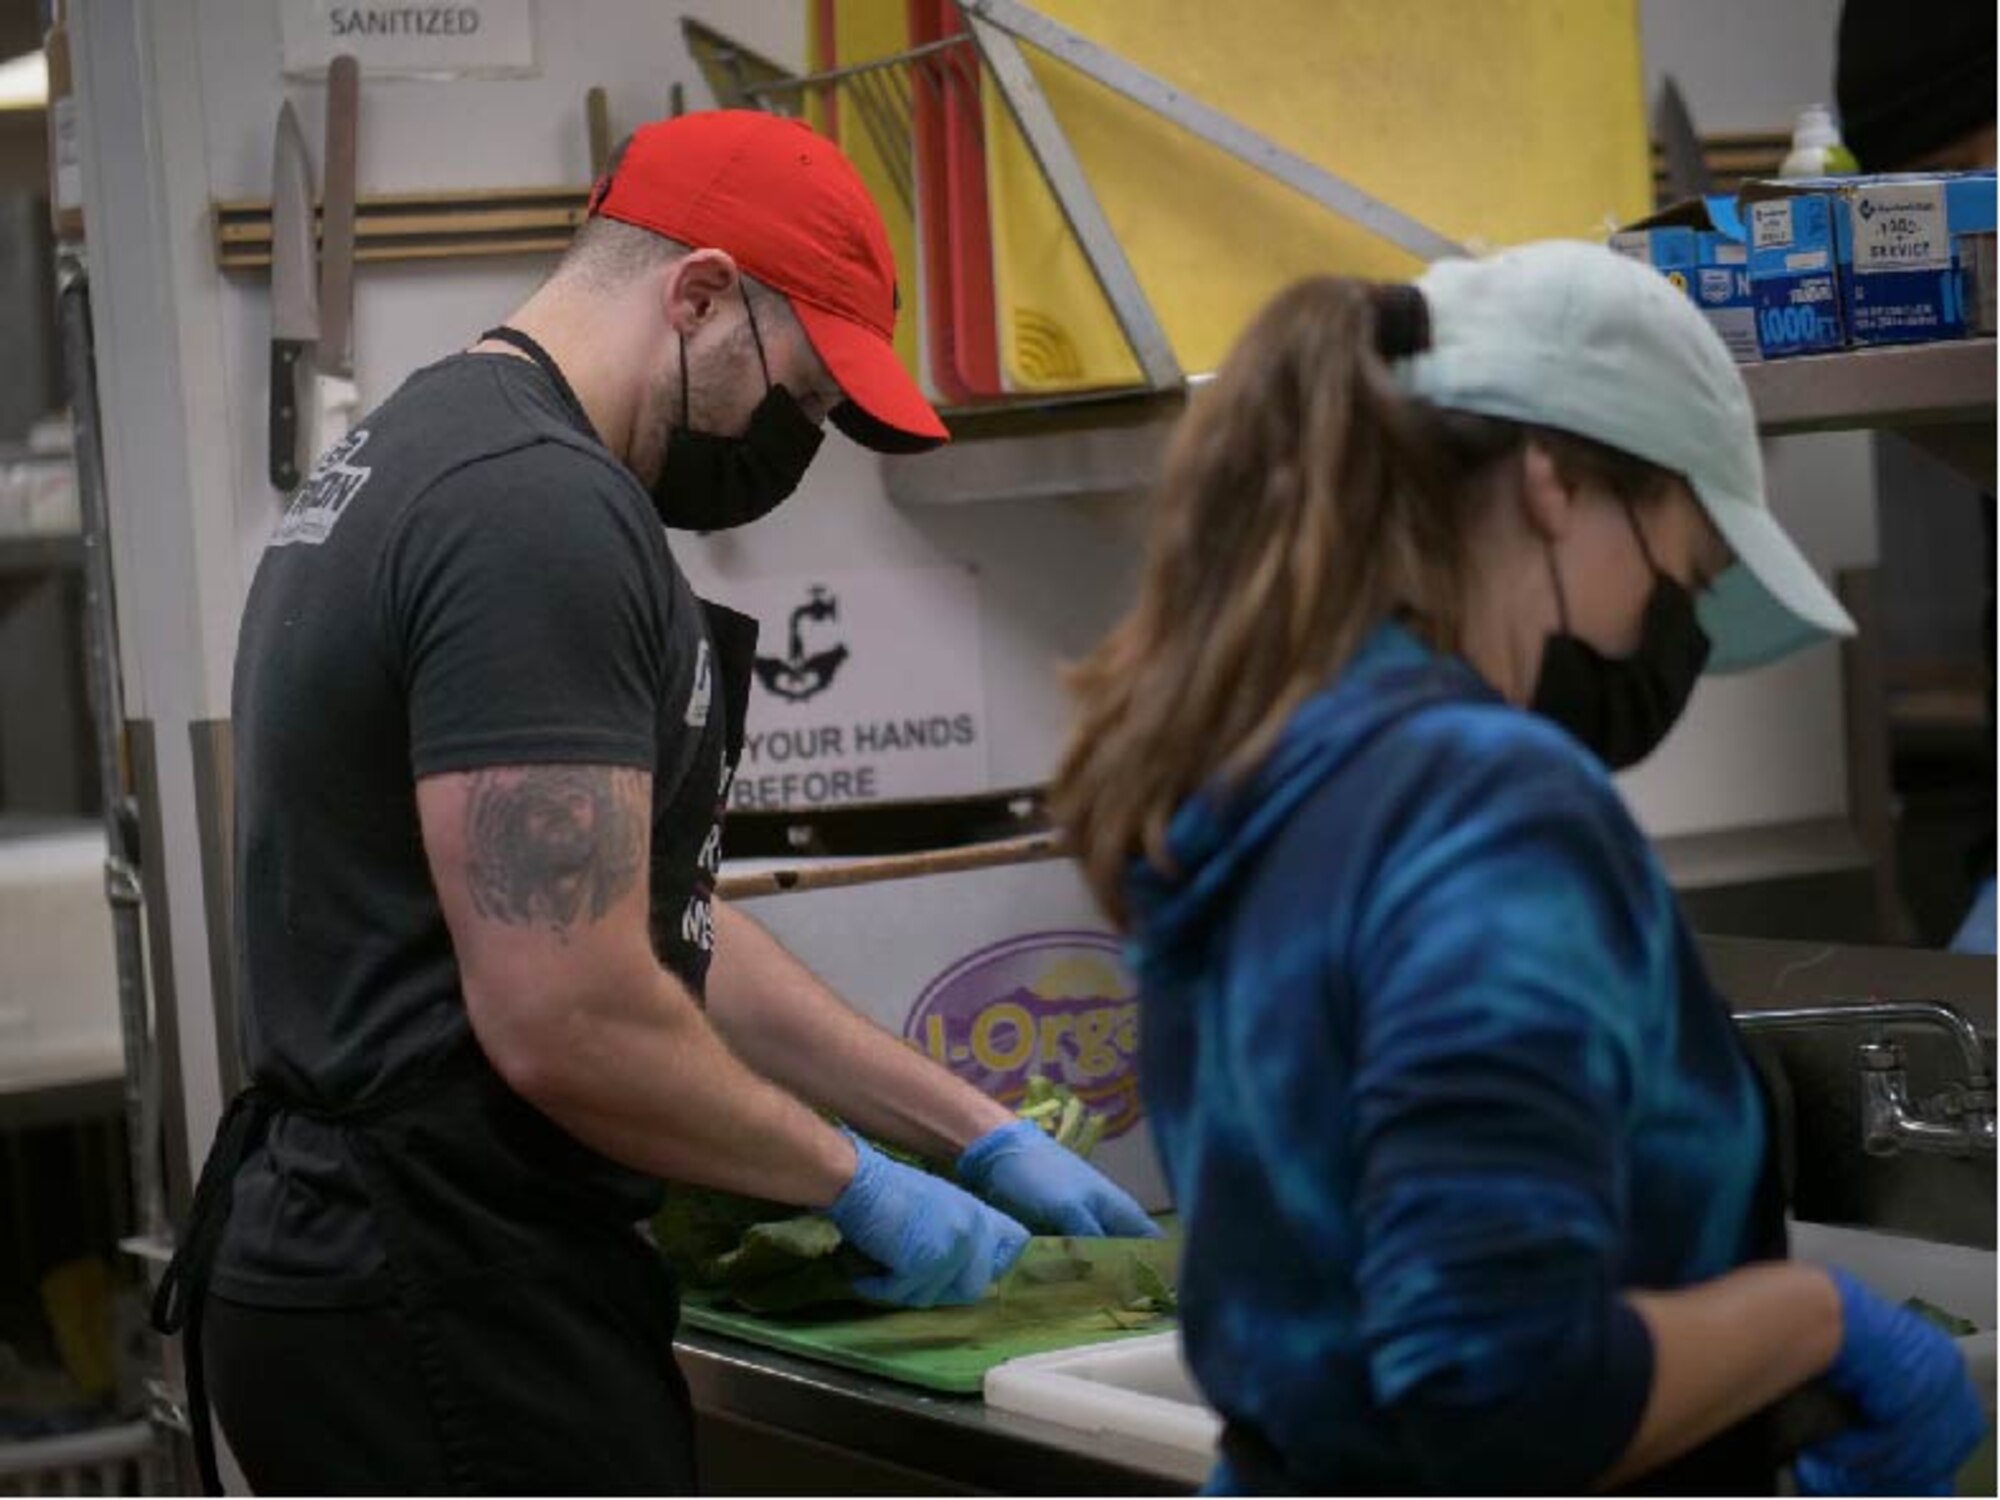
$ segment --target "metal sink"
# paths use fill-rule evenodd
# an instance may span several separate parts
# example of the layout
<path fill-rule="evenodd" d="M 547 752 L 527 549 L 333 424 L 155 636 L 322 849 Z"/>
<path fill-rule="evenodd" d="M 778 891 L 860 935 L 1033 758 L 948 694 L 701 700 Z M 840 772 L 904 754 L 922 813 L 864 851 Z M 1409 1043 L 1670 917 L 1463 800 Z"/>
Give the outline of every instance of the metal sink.
<path fill-rule="evenodd" d="M 1121 1451 L 1137 1455 L 1163 1475 L 1199 1483 L 1213 1463 L 1219 1421 L 1201 1398 L 1181 1358 L 1178 1333 L 1170 1333 L 1014 1361 L 988 1373 L 985 1390 L 988 1405 L 1119 1439 Z M 1915 1295 L 1974 1322 L 1982 1332 L 1960 1341 L 1991 1420 L 1994 1408 L 1996 1253 L 1863 1229 L 1798 1222 L 1792 1226 L 1793 1253 L 1799 1259 L 1841 1266 L 1896 1301 Z M 1960 1475 L 1960 1494 L 1994 1494 L 1994 1444 L 1989 1440 Z"/>

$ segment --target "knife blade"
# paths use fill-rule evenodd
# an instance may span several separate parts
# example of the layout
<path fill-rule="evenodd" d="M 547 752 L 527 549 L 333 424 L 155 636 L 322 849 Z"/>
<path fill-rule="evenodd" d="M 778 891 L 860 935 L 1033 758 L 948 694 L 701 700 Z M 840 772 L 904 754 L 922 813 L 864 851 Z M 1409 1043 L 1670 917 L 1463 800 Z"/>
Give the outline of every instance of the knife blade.
<path fill-rule="evenodd" d="M 346 437 L 359 405 L 353 365 L 353 286 L 356 240 L 357 151 L 359 68 L 355 57 L 343 53 L 332 60 L 328 74 L 328 101 L 322 219 L 320 297 L 321 323 L 315 377 L 317 416 L 314 441 L 320 451 Z"/>
<path fill-rule="evenodd" d="M 1687 106 L 1675 79 L 1669 75 L 1664 78 L 1656 107 L 1655 128 L 1665 149 L 1669 198 L 1674 201 L 1708 193 L 1713 185 L 1705 154 Z"/>
<path fill-rule="evenodd" d="M 319 315 L 314 273 L 314 215 L 310 164 L 305 136 L 290 100 L 281 107 L 274 139 L 272 210 L 272 324 L 270 378 L 269 479 L 274 486 L 289 493 L 299 483 L 298 365 L 318 339 Z"/>

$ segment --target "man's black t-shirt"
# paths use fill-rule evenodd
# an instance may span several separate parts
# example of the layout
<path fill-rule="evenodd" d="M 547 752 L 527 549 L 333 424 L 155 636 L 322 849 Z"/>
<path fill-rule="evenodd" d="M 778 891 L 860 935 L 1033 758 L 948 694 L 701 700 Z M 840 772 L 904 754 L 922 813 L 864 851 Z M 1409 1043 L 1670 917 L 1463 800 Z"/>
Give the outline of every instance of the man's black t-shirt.
<path fill-rule="evenodd" d="M 414 787 L 421 777 L 513 764 L 588 764 L 640 768 L 653 773 L 652 924 L 660 958 L 699 995 L 706 976 L 728 726 L 707 623 L 638 481 L 599 443 L 575 400 L 532 362 L 509 355 L 461 354 L 419 372 L 320 461 L 286 512 L 258 568 L 241 625 L 234 683 L 237 975 L 245 1053 L 252 1077 L 285 1098 L 321 1110 L 360 1107 L 410 1086 L 442 1057 L 472 1045 L 456 960 L 422 842 Z M 340 1128 L 288 1111 L 242 1168 L 214 1285 L 232 1299 L 284 1305 L 339 1305 L 383 1295 L 381 1231 Z M 660 1186 L 550 1128 L 517 1165 L 632 1221 L 654 1210 Z"/>

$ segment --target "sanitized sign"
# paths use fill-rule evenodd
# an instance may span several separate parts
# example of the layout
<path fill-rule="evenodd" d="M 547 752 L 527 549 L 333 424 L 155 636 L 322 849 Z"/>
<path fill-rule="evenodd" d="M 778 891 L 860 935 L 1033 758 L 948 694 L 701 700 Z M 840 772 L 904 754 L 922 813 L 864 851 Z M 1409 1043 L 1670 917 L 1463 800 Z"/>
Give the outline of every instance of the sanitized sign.
<path fill-rule="evenodd" d="M 719 602 L 757 617 L 761 628 L 743 750 L 730 801 L 736 809 L 791 809 L 979 793 L 989 789 L 988 729 L 983 689 L 978 581 L 968 569 L 921 568 L 763 579 L 729 588 Z"/>
<path fill-rule="evenodd" d="M 363 78 L 394 77 L 520 76 L 535 71 L 534 0 L 459 0 L 455 3 L 341 3 L 337 0 L 281 0 L 283 71 L 290 76 L 321 76 L 334 57 L 346 52 L 356 57 Z"/>

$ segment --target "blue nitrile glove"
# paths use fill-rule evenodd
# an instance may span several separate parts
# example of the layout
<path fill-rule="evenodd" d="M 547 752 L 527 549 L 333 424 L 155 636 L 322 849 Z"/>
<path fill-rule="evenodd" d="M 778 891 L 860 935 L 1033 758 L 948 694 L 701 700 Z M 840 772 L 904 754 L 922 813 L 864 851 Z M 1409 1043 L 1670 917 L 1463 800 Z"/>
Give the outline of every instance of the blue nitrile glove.
<path fill-rule="evenodd" d="M 1799 1454 L 1794 1475 L 1803 1494 L 1951 1494 L 1956 1474 L 1985 1435 L 1986 1421 L 1962 1356 L 1953 1339 L 1919 1315 L 1886 1300 L 1845 1271 L 1830 1271 L 1841 1298 L 1844 1331 L 1840 1352 L 1825 1378 L 1828 1384 L 1851 1399 L 1860 1410 L 1861 1423 Z"/>
<path fill-rule="evenodd" d="M 957 1176 L 971 1191 L 1036 1229 L 1046 1233 L 1090 1237 L 1157 1237 L 1162 1232 L 1136 1201 L 1033 1123 L 1025 1120 L 998 1127 L 972 1144 L 957 1161 Z"/>
<path fill-rule="evenodd" d="M 855 1291 L 872 1300 L 916 1307 L 972 1303 L 1019 1258 L 1029 1239 L 1027 1229 L 948 1182 L 891 1160 L 852 1136 L 859 1157 L 855 1176 L 827 1212 L 848 1242 L 886 1268 L 884 1274 L 855 1281 Z"/>

